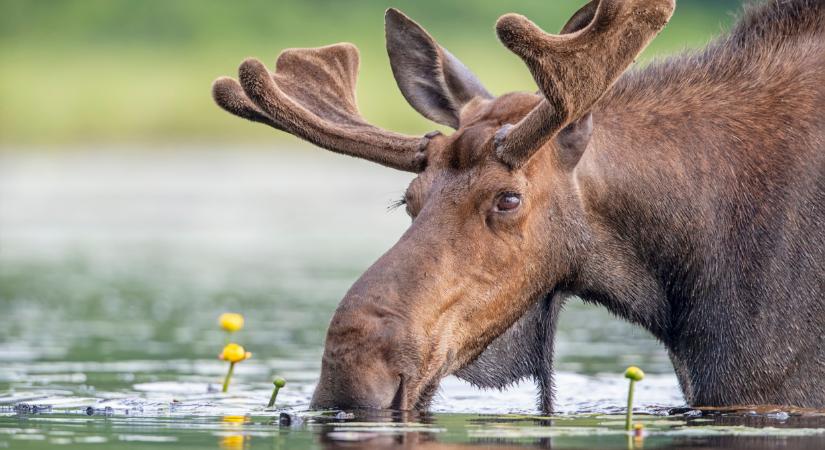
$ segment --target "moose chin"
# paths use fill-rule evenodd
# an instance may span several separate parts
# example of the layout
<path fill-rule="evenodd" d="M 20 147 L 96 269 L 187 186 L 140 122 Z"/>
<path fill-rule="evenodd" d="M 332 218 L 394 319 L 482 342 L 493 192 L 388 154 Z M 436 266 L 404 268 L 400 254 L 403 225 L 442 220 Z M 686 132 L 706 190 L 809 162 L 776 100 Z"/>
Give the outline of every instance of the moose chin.
<path fill-rule="evenodd" d="M 772 0 L 747 8 L 731 31 L 702 49 L 628 71 L 638 55 L 667 24 L 676 6 L 673 0 L 592 0 L 575 13 L 558 35 L 550 35 L 523 16 L 508 13 L 496 22 L 499 41 L 524 61 L 540 91 L 493 96 L 467 68 L 413 20 L 393 8 L 385 12 L 386 40 L 392 71 L 404 98 L 422 115 L 455 131 L 450 134 L 404 135 L 373 126 L 360 117 L 354 97 L 360 55 L 352 44 L 282 51 L 272 72 L 255 58 L 242 62 L 237 80 L 222 77 L 213 84 L 214 101 L 229 113 L 290 133 L 323 148 L 417 174 L 403 197 L 412 224 L 398 242 L 360 277 L 341 301 L 330 323 L 313 407 L 426 409 L 442 378 L 452 373 L 482 387 L 504 387 L 523 378 L 534 378 L 540 388 L 540 409 L 553 410 L 553 341 L 559 310 L 572 295 L 606 307 L 610 312 L 649 331 L 667 348 L 687 403 L 696 406 L 769 404 L 825 408 L 825 0 Z"/>

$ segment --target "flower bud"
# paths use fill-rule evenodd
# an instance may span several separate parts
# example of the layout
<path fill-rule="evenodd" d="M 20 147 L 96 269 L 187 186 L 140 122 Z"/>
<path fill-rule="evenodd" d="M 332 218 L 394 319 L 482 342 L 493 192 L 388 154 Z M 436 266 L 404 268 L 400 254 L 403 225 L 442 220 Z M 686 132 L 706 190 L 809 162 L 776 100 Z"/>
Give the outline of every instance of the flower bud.
<path fill-rule="evenodd" d="M 626 370 L 624 374 L 625 378 L 627 378 L 633 381 L 641 381 L 644 377 L 644 372 L 640 368 L 633 366 L 629 366 Z"/>

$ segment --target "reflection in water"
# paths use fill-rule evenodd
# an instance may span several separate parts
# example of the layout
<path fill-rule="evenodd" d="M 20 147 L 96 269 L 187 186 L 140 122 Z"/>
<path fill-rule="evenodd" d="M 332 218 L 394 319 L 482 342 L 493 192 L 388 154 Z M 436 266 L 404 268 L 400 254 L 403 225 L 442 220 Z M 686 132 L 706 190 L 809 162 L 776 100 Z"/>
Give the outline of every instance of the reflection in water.
<path fill-rule="evenodd" d="M 624 432 L 620 416 L 575 416 L 541 417 L 507 415 L 501 416 L 468 416 L 454 424 L 452 416 L 381 412 L 357 412 L 353 422 L 316 418 L 316 422 L 324 426 L 318 430 L 318 442 L 326 449 L 468 449 L 591 448 L 610 448 L 634 450 L 649 448 L 729 448 L 740 449 L 785 447 L 790 448 L 821 448 L 825 442 L 825 412 L 812 412 L 790 416 L 780 422 L 771 417 L 733 411 L 709 411 L 689 410 L 688 415 L 668 416 L 639 416 L 640 423 L 646 424 L 644 433 Z M 468 440 L 466 435 L 456 438 L 453 434 L 455 424 L 463 431 L 470 431 Z"/>
<path fill-rule="evenodd" d="M 727 435 L 717 436 L 708 430 L 696 430 L 691 436 L 670 437 L 665 434 L 651 439 L 640 438 L 628 435 L 611 437 L 584 436 L 577 440 L 552 438 L 528 439 L 504 439 L 474 440 L 462 442 L 442 442 L 436 434 L 415 432 L 391 434 L 363 433 L 361 437 L 349 436 L 343 439 L 335 432 L 319 436 L 318 441 L 324 449 L 334 450 L 353 449 L 421 449 L 444 450 L 509 450 L 537 448 L 609 448 L 633 450 L 643 450 L 647 443 L 649 448 L 740 449 L 744 450 L 773 449 L 778 447 L 794 449 L 822 449 L 825 441 L 821 436 L 785 436 L 778 434 L 773 436 L 766 434 L 762 436 L 738 436 L 735 431 Z"/>
<path fill-rule="evenodd" d="M 321 421 L 325 424 L 318 436 L 318 442 L 326 449 L 336 450 L 351 449 L 398 449 L 465 450 L 522 449 L 550 444 L 549 439 L 542 439 L 536 442 L 519 446 L 502 439 L 498 442 L 486 442 L 482 440 L 475 440 L 459 442 L 444 442 L 445 438 L 450 438 L 453 424 L 451 418 L 426 413 L 389 411 L 362 410 L 354 412 L 353 421 Z M 490 418 L 478 416 L 463 417 L 463 427 L 483 426 Z M 492 423 L 507 419 L 501 417 L 497 419 L 492 419 Z M 538 422 L 547 423 L 546 419 Z"/>
<path fill-rule="evenodd" d="M 242 449 L 245 447 L 246 436 L 242 435 L 228 435 L 220 438 L 219 443 L 219 447 L 223 449 L 233 450 Z"/>
<path fill-rule="evenodd" d="M 530 448 L 548 447 L 548 445 L 524 445 L 520 446 L 503 444 L 489 443 L 446 443 L 437 441 L 433 436 L 417 433 L 407 433 L 399 436 L 382 436 L 355 443 L 324 439 L 320 439 L 324 449 L 335 450 L 340 450 L 357 448 L 367 450 L 376 449 L 410 449 L 433 450 L 524 450 Z"/>
<path fill-rule="evenodd" d="M 227 431 L 220 434 L 218 445 L 222 449 L 233 450 L 244 449 L 247 445 L 247 440 L 252 440 L 244 432 L 243 425 L 251 423 L 251 419 L 247 416 L 230 415 L 222 417 L 221 421 Z"/>

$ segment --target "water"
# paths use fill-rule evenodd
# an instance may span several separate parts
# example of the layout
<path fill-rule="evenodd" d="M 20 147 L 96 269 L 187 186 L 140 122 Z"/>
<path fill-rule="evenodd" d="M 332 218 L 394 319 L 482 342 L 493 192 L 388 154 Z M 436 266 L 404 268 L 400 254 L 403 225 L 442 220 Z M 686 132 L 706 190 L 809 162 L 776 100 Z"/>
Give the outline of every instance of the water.
<path fill-rule="evenodd" d="M 79 448 L 384 448 L 506 448 L 511 446 L 596 447 L 760 447 L 821 448 L 825 445 L 825 418 L 817 413 L 771 409 L 717 413 L 681 410 L 670 416 L 666 414 L 685 405 L 665 352 L 647 333 L 626 324 L 598 308 L 573 302 L 561 316 L 557 348 L 558 417 L 541 418 L 535 408 L 536 387 L 527 381 L 504 392 L 477 390 L 452 377 L 445 380 L 430 414 L 325 415 L 306 409 L 318 372 L 326 325 L 338 300 L 360 273 L 398 238 L 409 222 L 402 210 L 387 212 L 387 205 L 400 196 L 411 176 L 305 147 L 281 152 L 228 148 L 209 150 L 174 148 L 145 153 L 129 150 L 52 153 L 0 153 L 0 412 L 0 448 L 40 448 L 58 445 Z M 246 314 L 247 324 L 235 338 L 255 354 L 238 366 L 229 395 L 216 393 L 227 366 L 216 358 L 226 338 L 216 325 L 216 317 L 227 310 Z M 640 365 L 648 374 L 636 393 L 638 414 L 649 435 L 642 441 L 632 441 L 622 430 L 626 385 L 620 374 L 628 364 Z M 288 379 L 274 410 L 266 410 L 273 375 Z M 282 423 L 281 413 L 289 413 L 291 424 Z"/>

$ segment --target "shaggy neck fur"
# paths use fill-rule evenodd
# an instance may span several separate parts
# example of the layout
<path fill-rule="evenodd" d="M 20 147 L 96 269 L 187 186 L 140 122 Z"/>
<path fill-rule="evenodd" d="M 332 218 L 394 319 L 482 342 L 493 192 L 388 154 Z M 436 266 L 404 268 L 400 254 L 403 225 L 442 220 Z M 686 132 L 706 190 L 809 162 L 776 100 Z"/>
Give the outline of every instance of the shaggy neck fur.
<path fill-rule="evenodd" d="M 825 217 L 825 2 L 818 0 L 773 1 L 747 10 L 732 32 L 700 52 L 679 56 L 624 76 L 594 110 L 595 136 L 575 175 L 586 218 L 590 250 L 570 291 L 648 329 L 668 350 L 688 403 L 695 405 L 774 404 L 825 407 L 825 230 L 820 223 Z"/>

